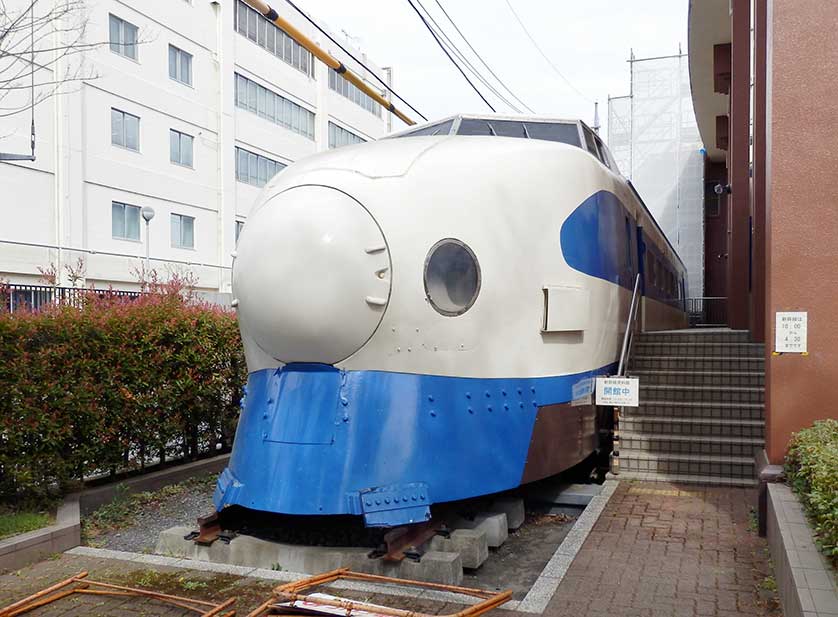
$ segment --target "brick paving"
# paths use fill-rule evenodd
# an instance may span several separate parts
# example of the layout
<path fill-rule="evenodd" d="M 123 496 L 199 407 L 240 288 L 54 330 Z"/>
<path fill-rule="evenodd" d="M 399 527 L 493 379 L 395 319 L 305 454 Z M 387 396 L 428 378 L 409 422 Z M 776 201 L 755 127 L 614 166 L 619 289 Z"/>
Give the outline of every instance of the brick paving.
<path fill-rule="evenodd" d="M 766 542 L 751 530 L 751 507 L 757 503 L 754 489 L 681 487 L 659 483 L 625 482 L 621 482 L 566 574 L 543 616 L 548 617 L 622 617 L 781 616 L 774 593 L 761 588 L 771 573 Z M 149 588 L 178 595 L 216 601 L 238 595 L 237 614 L 244 615 L 266 597 L 275 583 L 226 575 L 81 556 L 61 555 L 13 573 L 0 574 L 0 607 L 86 569 L 93 579 Z M 147 601 L 121 598 L 70 597 L 31 614 L 40 616 L 61 617 L 112 615 L 126 617 L 153 616 L 177 617 L 193 613 Z M 463 607 L 426 600 L 341 592 L 341 596 L 439 615 L 456 611 Z M 494 617 L 526 617 L 523 613 L 495 610 Z"/>
<path fill-rule="evenodd" d="M 774 594 L 762 588 L 772 574 L 766 541 L 751 530 L 751 508 L 756 505 L 756 491 L 751 489 L 687 487 L 658 483 L 624 482 L 618 487 L 569 569 L 545 612 L 550 617 L 624 616 L 629 617 L 671 617 L 781 615 Z"/>

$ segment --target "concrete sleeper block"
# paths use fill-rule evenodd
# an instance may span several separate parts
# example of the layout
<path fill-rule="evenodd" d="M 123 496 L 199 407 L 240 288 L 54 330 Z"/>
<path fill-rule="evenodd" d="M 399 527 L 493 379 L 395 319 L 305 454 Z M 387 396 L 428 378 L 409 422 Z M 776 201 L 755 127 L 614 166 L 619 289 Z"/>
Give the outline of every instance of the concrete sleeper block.
<path fill-rule="evenodd" d="M 488 557 L 488 544 L 485 531 L 477 529 L 455 529 L 448 538 L 436 536 L 430 541 L 430 551 L 459 553 L 463 568 L 475 569 L 480 567 Z"/>
<path fill-rule="evenodd" d="M 401 562 L 399 568 L 399 578 L 453 585 L 460 585 L 463 579 L 462 562 L 459 553 L 440 552 L 431 550 L 425 553 L 418 562 L 406 559 Z"/>
<path fill-rule="evenodd" d="M 452 526 L 456 529 L 473 529 L 485 532 L 487 541 L 489 547 L 494 548 L 500 547 L 504 543 L 508 537 L 508 525 L 505 513 L 487 514 L 478 514 L 473 520 L 461 518 L 456 520 Z"/>
<path fill-rule="evenodd" d="M 523 499 L 517 498 L 505 498 L 493 501 L 488 510 L 493 513 L 504 513 L 507 518 L 508 530 L 516 530 L 524 523 L 525 517 L 525 509 Z"/>

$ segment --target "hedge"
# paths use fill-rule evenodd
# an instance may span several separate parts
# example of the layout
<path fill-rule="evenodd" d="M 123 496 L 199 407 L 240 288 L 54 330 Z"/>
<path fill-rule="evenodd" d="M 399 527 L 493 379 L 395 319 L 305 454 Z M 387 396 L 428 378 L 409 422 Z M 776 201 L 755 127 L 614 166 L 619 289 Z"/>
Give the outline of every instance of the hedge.
<path fill-rule="evenodd" d="M 796 433 L 791 440 L 785 464 L 786 473 L 792 488 L 800 497 L 812 521 L 820 549 L 831 559 L 834 565 L 838 565 L 838 420 L 831 419 L 815 422 L 813 426 Z"/>
<path fill-rule="evenodd" d="M 246 369 L 235 315 L 217 308 L 188 301 L 176 286 L 159 288 L 136 299 L 88 294 L 80 306 L 53 306 L 35 313 L 0 313 L 0 499 L 42 496 L 66 490 L 85 478 L 144 466 L 148 462 L 184 457 L 191 458 L 231 446 Z"/>

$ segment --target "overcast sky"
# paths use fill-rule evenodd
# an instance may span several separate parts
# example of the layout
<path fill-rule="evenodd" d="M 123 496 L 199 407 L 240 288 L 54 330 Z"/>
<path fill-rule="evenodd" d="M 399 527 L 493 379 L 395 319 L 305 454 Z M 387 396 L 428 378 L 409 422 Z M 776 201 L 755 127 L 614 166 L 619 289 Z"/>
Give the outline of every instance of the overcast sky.
<path fill-rule="evenodd" d="M 590 123 L 593 118 L 593 101 L 599 100 L 602 123 L 605 127 L 608 97 L 629 94 L 628 57 L 632 48 L 637 58 L 676 54 L 680 43 L 686 52 L 688 0 L 509 0 L 537 43 L 574 88 L 563 81 L 537 51 L 515 19 L 505 0 L 438 0 L 498 76 L 538 114 L 565 117 L 580 117 Z M 377 64 L 394 66 L 394 88 L 430 119 L 461 112 L 489 111 L 450 63 L 405 0 L 305 0 L 299 4 L 337 33 L 343 31 Z M 446 20 L 435 0 L 421 0 L 453 39 L 457 34 Z M 495 105 L 498 112 L 509 111 L 502 102 Z M 468 50 L 459 38 L 454 39 L 465 54 Z"/>

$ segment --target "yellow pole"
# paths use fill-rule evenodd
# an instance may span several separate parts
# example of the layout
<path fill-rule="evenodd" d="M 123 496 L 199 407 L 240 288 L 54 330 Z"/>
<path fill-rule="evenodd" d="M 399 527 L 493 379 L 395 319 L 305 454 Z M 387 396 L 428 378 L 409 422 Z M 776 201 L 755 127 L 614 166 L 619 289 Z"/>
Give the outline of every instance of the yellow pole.
<path fill-rule="evenodd" d="M 415 125 L 414 121 L 396 108 L 394 105 L 352 72 L 348 70 L 344 64 L 322 49 L 293 25 L 281 16 L 265 2 L 261 0 L 243 0 L 249 5 L 288 34 L 296 41 L 331 69 L 336 71 L 339 75 L 357 87 L 408 125 Z"/>

